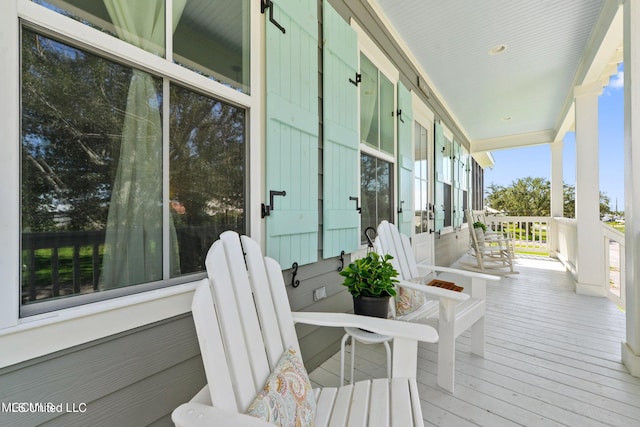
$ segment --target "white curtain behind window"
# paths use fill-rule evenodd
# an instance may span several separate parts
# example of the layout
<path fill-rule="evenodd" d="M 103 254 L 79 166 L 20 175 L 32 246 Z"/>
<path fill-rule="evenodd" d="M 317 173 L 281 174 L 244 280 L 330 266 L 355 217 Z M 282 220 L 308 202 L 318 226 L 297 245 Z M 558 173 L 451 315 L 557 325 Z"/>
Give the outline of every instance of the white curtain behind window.
<path fill-rule="evenodd" d="M 145 72 L 134 70 L 131 78 L 123 127 L 118 168 L 112 189 L 106 229 L 105 249 L 101 279 L 101 290 L 162 279 L 162 127 L 159 102 L 153 77 Z M 119 38 L 157 55 L 164 55 L 165 24 L 164 0 L 103 0 Z M 173 0 L 173 30 L 175 30 L 187 0 Z M 179 269 L 177 243 L 171 249 L 172 265 Z M 175 238 L 175 228 L 170 220 L 170 232 Z"/>
<path fill-rule="evenodd" d="M 362 81 L 360 86 L 361 96 L 360 94 L 361 139 L 366 142 L 378 146 L 378 125 L 378 84 L 377 79 L 371 75 L 371 70 L 365 65 L 361 65 L 361 71 Z"/>

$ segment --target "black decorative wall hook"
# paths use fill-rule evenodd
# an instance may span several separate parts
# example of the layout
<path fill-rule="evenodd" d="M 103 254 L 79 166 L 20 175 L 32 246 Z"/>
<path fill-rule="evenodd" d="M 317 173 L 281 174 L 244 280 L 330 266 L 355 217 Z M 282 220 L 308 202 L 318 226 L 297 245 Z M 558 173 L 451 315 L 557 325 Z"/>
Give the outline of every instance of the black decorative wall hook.
<path fill-rule="evenodd" d="M 297 288 L 300 284 L 300 280 L 297 280 L 295 279 L 298 271 L 298 264 L 299 263 L 295 262 L 292 264 L 292 268 L 294 269 L 292 273 L 292 278 L 291 285 L 293 288 Z"/>

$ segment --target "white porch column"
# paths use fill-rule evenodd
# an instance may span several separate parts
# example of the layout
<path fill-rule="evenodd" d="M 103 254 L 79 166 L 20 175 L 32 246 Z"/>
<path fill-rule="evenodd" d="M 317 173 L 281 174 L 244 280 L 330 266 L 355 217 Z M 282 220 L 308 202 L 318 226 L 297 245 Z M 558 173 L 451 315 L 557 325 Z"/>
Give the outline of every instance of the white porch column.
<path fill-rule="evenodd" d="M 625 280 L 626 292 L 626 342 L 622 342 L 622 359 L 624 364 L 634 376 L 640 376 L 640 276 L 640 208 L 640 51 L 640 3 L 626 0 L 624 4 L 624 119 L 625 215 L 626 226 L 625 237 L 626 246 L 625 250 L 626 270 Z"/>
<path fill-rule="evenodd" d="M 550 187 L 551 199 L 550 214 L 551 218 L 564 216 L 564 203 L 563 180 L 563 141 L 555 141 L 550 145 L 551 151 L 551 189 Z M 550 256 L 555 257 L 558 249 L 558 243 L 557 228 L 554 221 L 551 222 L 550 247 Z"/>
<path fill-rule="evenodd" d="M 581 294 L 597 296 L 606 296 L 606 288 L 604 266 L 604 244 L 599 215 L 599 172 L 598 127 L 598 97 L 603 85 L 598 81 L 585 85 L 579 86 L 574 89 L 575 102 L 576 168 L 576 186 L 575 197 L 577 228 L 577 279 L 576 292 Z"/>

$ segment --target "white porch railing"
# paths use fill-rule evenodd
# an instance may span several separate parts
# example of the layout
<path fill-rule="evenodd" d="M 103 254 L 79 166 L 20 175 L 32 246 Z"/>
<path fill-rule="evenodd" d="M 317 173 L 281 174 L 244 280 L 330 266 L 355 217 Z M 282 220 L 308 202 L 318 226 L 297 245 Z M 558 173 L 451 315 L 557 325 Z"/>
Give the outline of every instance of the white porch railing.
<path fill-rule="evenodd" d="M 486 216 L 485 219 L 488 226 L 491 230 L 504 233 L 514 241 L 515 249 L 516 253 L 530 253 L 544 255 L 549 255 L 550 251 L 551 221 L 551 217 L 530 216 L 532 217 L 516 216 Z"/>
<path fill-rule="evenodd" d="M 554 255 L 561 260 L 568 270 L 575 276 L 577 275 L 577 255 L 579 249 L 577 243 L 577 223 L 575 219 L 565 218 L 506 216 L 485 216 L 486 225 L 492 230 L 505 233 L 514 241 L 516 253 L 530 253 L 544 255 Z M 624 252 L 625 248 L 625 237 L 623 233 L 602 222 L 602 234 L 605 268 L 605 280 L 608 296 L 614 303 L 623 308 L 625 307 L 625 292 L 624 288 L 625 266 Z"/>
<path fill-rule="evenodd" d="M 604 223 L 603 222 L 602 227 L 604 239 L 605 267 L 605 274 L 608 292 L 608 296 L 614 303 L 620 307 L 625 308 L 625 291 L 624 287 L 625 267 L 625 234 Z"/>
<path fill-rule="evenodd" d="M 565 265 L 575 276 L 577 272 L 576 268 L 577 262 L 577 220 L 570 218 L 554 218 L 554 226 L 556 230 L 555 251 L 556 255 Z"/>

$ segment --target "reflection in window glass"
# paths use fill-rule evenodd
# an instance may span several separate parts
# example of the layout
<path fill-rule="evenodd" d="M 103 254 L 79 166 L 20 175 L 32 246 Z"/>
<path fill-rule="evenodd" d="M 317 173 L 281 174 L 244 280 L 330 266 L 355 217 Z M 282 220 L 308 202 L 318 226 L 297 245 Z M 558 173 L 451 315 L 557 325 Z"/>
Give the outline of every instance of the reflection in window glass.
<path fill-rule="evenodd" d="M 361 55 L 360 64 L 360 68 L 362 79 L 360 86 L 360 106 L 361 128 L 361 135 L 362 141 L 378 149 L 379 132 L 378 129 L 379 124 L 378 89 L 378 70 L 366 56 Z"/>
<path fill-rule="evenodd" d="M 179 268 L 171 268 L 173 274 L 186 274 L 204 270 L 204 258 L 209 247 L 219 236 L 222 231 L 233 230 L 244 235 L 245 143 L 245 114 L 244 110 L 201 95 L 177 86 L 171 86 L 170 159 L 170 209 L 176 234 L 171 236 L 172 246 L 177 245 L 179 249 Z"/>
<path fill-rule="evenodd" d="M 183 13 L 174 33 L 174 61 L 182 65 L 228 85 L 249 94 L 249 85 L 250 69 L 249 64 L 250 30 L 249 0 L 241 0 L 227 1 L 216 0 L 203 2 L 187 2 Z"/>
<path fill-rule="evenodd" d="M 171 84 L 169 100 L 162 98 L 163 80 L 145 72 L 113 62 L 23 28 L 21 58 L 21 183 L 22 305 L 158 281 L 202 271 L 205 251 L 223 230 L 245 231 L 245 144 L 246 112 L 242 109 Z M 169 165 L 163 165 L 163 123 L 162 110 L 164 102 L 169 102 Z M 163 174 L 169 170 L 169 200 L 163 199 Z"/>
<path fill-rule="evenodd" d="M 22 284 L 22 303 L 159 280 L 162 276 L 161 122 L 161 81 L 144 72 L 125 67 L 27 30 L 22 31 L 22 158 L 21 209 L 23 269 Z"/>
<path fill-rule="evenodd" d="M 361 156 L 361 197 L 362 201 L 361 218 L 361 227 L 362 233 L 361 243 L 366 243 L 366 238 L 363 232 L 369 227 L 376 229 L 378 225 L 382 220 L 393 221 L 392 207 L 393 195 L 393 188 L 392 177 L 393 175 L 392 164 L 372 156 L 362 153 Z"/>

